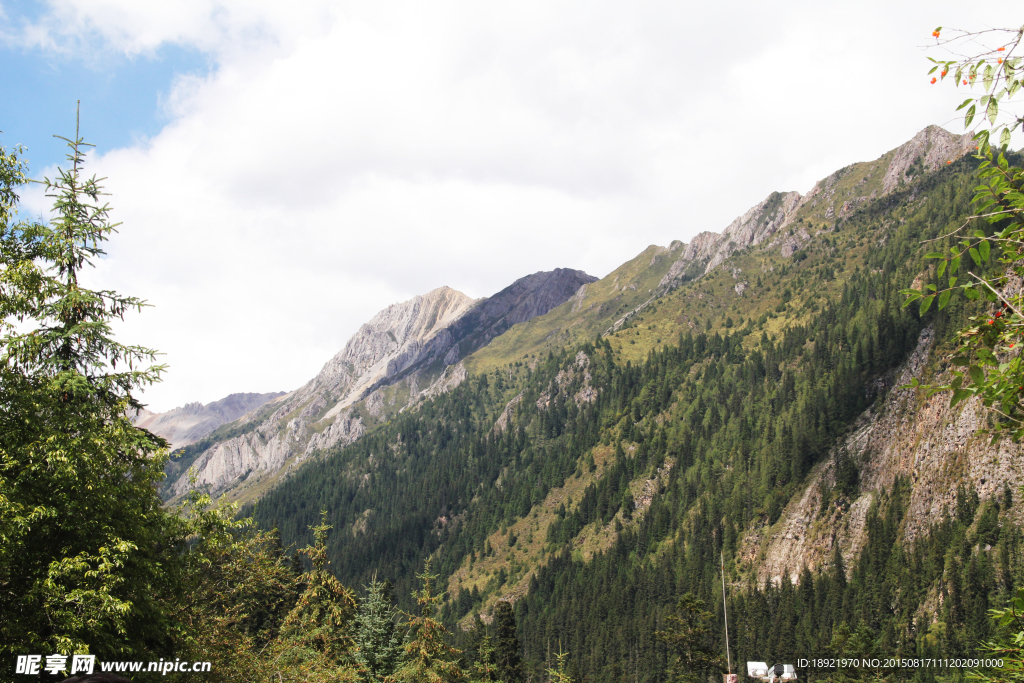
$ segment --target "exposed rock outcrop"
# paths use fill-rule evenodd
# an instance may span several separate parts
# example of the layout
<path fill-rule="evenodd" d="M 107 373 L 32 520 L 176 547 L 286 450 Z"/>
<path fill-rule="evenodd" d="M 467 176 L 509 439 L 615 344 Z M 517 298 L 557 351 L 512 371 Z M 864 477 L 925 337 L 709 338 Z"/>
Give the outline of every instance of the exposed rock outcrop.
<path fill-rule="evenodd" d="M 318 451 L 352 442 L 366 432 L 363 416 L 354 408 L 364 397 L 366 414 L 379 417 L 386 408 L 399 408 L 450 390 L 466 379 L 467 372 L 460 360 L 516 324 L 530 320 L 564 302 L 595 278 L 577 270 L 559 269 L 525 276 L 488 299 L 474 300 L 451 288 L 442 287 L 402 303 L 389 306 L 363 325 L 336 356 L 327 362 L 319 374 L 301 388 L 279 399 L 279 408 L 249 432 L 214 445 L 199 456 L 170 489 L 175 497 L 188 491 L 192 474 L 197 485 L 217 495 L 256 475 L 272 474 L 298 463 Z M 405 390 L 402 406 L 386 405 L 381 389 L 402 382 Z"/>
<path fill-rule="evenodd" d="M 830 564 L 837 543 L 849 572 L 866 540 L 866 515 L 874 499 L 892 487 L 897 477 L 904 477 L 910 484 L 909 507 L 901 533 L 910 542 L 922 535 L 928 527 L 955 509 L 957 490 L 949 484 L 952 480 L 974 488 L 983 502 L 1000 494 L 1005 483 L 1015 490 L 1024 483 L 1024 448 L 1006 439 L 994 446 L 976 431 L 985 425 L 985 410 L 978 399 L 972 399 L 951 410 L 946 393 L 923 399 L 916 390 L 899 388 L 920 376 L 932 353 L 933 331 L 925 329 L 913 354 L 890 381 L 892 388 L 879 406 L 863 414 L 842 446 L 857 465 L 860 472 L 860 492 L 853 500 L 822 509 L 822 496 L 834 486 L 833 460 L 821 463 L 812 470 L 803 493 L 792 500 L 777 523 L 769 528 L 756 525 L 747 532 L 740 553 L 741 561 L 757 564 L 759 581 L 770 579 L 777 583 L 786 572 L 795 582 L 803 566 L 814 569 Z"/>
<path fill-rule="evenodd" d="M 133 419 L 134 424 L 168 440 L 172 450 L 197 442 L 223 424 L 233 422 L 270 401 L 285 395 L 285 391 L 271 393 L 236 393 L 214 402 L 205 405 L 198 402 L 192 402 L 164 413 L 154 413 L 147 410 L 140 411 Z"/>
<path fill-rule="evenodd" d="M 934 171 L 974 149 L 974 142 L 970 135 L 955 135 L 937 126 L 930 126 L 916 134 L 913 138 L 896 149 L 884 177 L 882 194 L 888 194 L 897 188 L 902 182 L 909 181 L 920 174 Z M 916 163 L 920 170 L 916 173 L 912 173 Z"/>
<path fill-rule="evenodd" d="M 812 236 L 803 228 L 791 230 L 798 211 L 806 205 L 824 204 L 823 217 L 828 220 L 845 217 L 864 201 L 890 193 L 919 175 L 935 170 L 973 150 L 971 136 L 953 134 L 937 126 L 929 126 L 902 145 L 883 156 L 880 161 L 887 162 L 881 184 L 881 193 L 876 189 L 868 192 L 865 184 L 863 194 L 855 193 L 840 203 L 836 193 L 840 181 L 851 167 L 840 170 L 820 181 L 804 196 L 794 191 L 785 193 L 775 192 L 736 219 L 720 233 L 702 232 L 695 236 L 661 281 L 660 287 L 670 286 L 687 274 L 694 275 L 707 273 L 720 265 L 736 251 L 774 239 L 770 246 L 778 246 L 783 256 L 790 256 L 801 248 Z"/>

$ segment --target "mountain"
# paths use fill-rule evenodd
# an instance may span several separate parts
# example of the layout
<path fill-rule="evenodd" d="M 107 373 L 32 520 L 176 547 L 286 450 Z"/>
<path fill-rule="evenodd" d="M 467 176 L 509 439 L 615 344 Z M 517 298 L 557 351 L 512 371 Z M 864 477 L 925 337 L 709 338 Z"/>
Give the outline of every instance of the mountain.
<path fill-rule="evenodd" d="M 933 278 L 923 259 L 926 241 L 954 231 L 969 214 L 977 175 L 968 140 L 931 127 L 875 161 L 853 164 L 820 181 L 809 193 L 775 192 L 719 233 L 703 233 L 690 242 L 650 247 L 601 280 L 587 283 L 559 306 L 510 328 L 461 360 L 465 379 L 370 427 L 352 443 L 335 445 L 265 493 L 252 511 L 263 528 L 278 527 L 285 544 L 306 542 L 323 509 L 334 528 L 327 551 L 334 571 L 346 585 L 362 586 L 376 573 L 392 582 L 400 599 L 409 595 L 426 560 L 447 588 L 446 618 L 469 628 L 477 614 L 487 621 L 498 601 L 514 602 L 524 665 L 538 678 L 548 665 L 551 643 L 564 646 L 575 680 L 665 680 L 668 653 L 655 638 L 680 595 L 691 591 L 721 615 L 720 557 L 724 561 L 737 660 L 791 661 L 810 652 L 831 656 L 960 657 L 993 635 L 985 613 L 1024 581 L 1024 511 L 1013 490 L 1024 482 L 1024 451 L 1013 443 L 990 444 L 974 434 L 989 418 L 975 402 L 951 409 L 942 394 L 929 399 L 904 387 L 910 376 L 943 379 L 953 330 L 988 304 L 959 301 L 923 317 L 903 305 L 902 288 Z M 724 651 L 720 621 L 710 646 Z"/>
<path fill-rule="evenodd" d="M 464 363 L 469 372 L 483 372 L 528 354 L 542 354 L 616 330 L 674 287 L 704 276 L 725 265 L 730 257 L 758 245 L 785 258 L 802 256 L 799 251 L 806 243 L 868 204 L 907 188 L 912 202 L 921 180 L 963 156 L 973 145 L 969 136 L 958 136 L 931 125 L 900 146 L 873 161 L 851 164 L 821 180 L 804 196 L 794 191 L 773 193 L 735 219 L 721 232 L 699 232 L 688 245 L 676 240 L 667 247 L 653 245 L 600 280 L 580 291 L 568 302 L 516 328 L 470 356 Z M 750 275 L 733 264 L 729 269 L 738 297 L 751 286 Z M 687 316 L 687 328 L 699 315 Z M 640 355 L 627 353 L 627 357 L 636 359 Z"/>
<path fill-rule="evenodd" d="M 236 393 L 214 402 L 204 405 L 198 402 L 193 402 L 162 413 L 154 413 L 144 409 L 137 414 L 133 421 L 136 425 L 169 440 L 171 451 L 197 442 L 225 423 L 232 422 L 272 400 L 284 395 L 284 391 L 260 394 L 254 393 Z"/>
<path fill-rule="evenodd" d="M 318 451 L 356 440 L 383 412 L 393 412 L 457 385 L 467 374 L 459 361 L 511 327 L 548 311 L 596 279 L 579 270 L 559 269 L 525 276 L 489 298 L 474 300 L 446 286 L 385 309 L 361 327 L 340 352 L 307 384 L 276 401 L 273 411 L 216 432 L 172 463 L 177 478 L 169 484 L 164 495 L 177 496 L 189 491 L 191 473 L 195 475 L 197 484 L 217 496 L 231 489 L 234 496 L 259 494 L 292 466 Z"/>

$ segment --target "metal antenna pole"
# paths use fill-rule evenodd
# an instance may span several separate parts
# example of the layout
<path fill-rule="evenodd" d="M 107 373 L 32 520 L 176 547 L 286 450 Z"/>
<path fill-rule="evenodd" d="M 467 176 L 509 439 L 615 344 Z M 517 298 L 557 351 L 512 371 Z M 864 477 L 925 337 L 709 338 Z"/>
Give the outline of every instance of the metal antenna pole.
<path fill-rule="evenodd" d="M 727 662 L 729 675 L 731 672 L 731 657 L 729 645 L 728 624 L 726 601 L 726 594 L 724 568 L 724 551 L 720 552 L 722 577 L 723 597 L 723 611 L 725 619 L 725 632 L 727 652 Z"/>

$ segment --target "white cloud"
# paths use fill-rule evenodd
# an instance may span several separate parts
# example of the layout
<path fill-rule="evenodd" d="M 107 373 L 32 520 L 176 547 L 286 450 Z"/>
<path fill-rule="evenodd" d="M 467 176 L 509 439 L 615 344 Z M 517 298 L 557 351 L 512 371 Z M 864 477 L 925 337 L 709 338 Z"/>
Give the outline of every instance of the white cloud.
<path fill-rule="evenodd" d="M 39 24 L 25 29 L 24 40 L 56 49 L 111 50 L 144 55 L 167 41 L 208 51 L 217 66 L 208 76 L 179 78 L 165 103 L 170 122 L 159 135 L 133 148 L 100 152 L 92 169 L 107 177 L 118 219 L 126 223 L 96 277 L 103 285 L 148 298 L 156 307 L 124 325 L 126 338 L 164 349 L 172 369 L 164 383 L 146 396 L 161 411 L 189 400 L 211 401 L 231 392 L 293 389 L 313 375 L 363 321 L 388 304 L 446 283 L 476 297 L 491 294 L 526 273 L 565 265 L 601 276 L 646 246 L 721 228 L 774 189 L 806 191 L 819 178 L 848 163 L 878 156 L 929 124 L 948 122 L 955 94 L 927 86 L 922 50 L 933 24 L 999 24 L 1004 18 L 968 15 L 955 3 L 786 3 L 437 2 L 311 3 L 59 1 Z"/>

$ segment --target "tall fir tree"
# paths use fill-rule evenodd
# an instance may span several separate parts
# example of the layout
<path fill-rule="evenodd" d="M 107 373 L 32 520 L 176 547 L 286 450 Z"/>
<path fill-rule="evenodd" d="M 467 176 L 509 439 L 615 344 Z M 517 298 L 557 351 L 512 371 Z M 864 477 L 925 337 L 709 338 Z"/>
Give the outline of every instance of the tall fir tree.
<path fill-rule="evenodd" d="M 443 602 L 444 593 L 434 594 L 434 586 L 437 576 L 430 573 L 430 564 L 428 560 L 423 573 L 417 575 L 421 582 L 420 590 L 413 592 L 419 614 L 406 614 L 408 629 L 406 640 L 403 645 L 404 655 L 402 664 L 394 678 L 401 683 L 459 683 L 467 678 L 459 663 L 460 651 L 448 644 L 449 631 L 438 619 L 439 605 Z"/>
<path fill-rule="evenodd" d="M 517 634 L 517 625 L 514 610 L 510 602 L 502 600 L 497 602 L 494 613 L 495 637 L 495 655 L 501 680 L 507 683 L 520 683 L 523 679 L 520 645 Z"/>
<path fill-rule="evenodd" d="M 401 652 L 401 642 L 396 621 L 398 611 L 392 602 L 387 584 L 378 580 L 375 573 L 366 589 L 366 595 L 360 603 L 359 610 L 355 617 L 355 628 L 353 657 L 359 670 L 361 680 L 367 683 L 387 680 L 395 671 L 399 663 Z"/>

